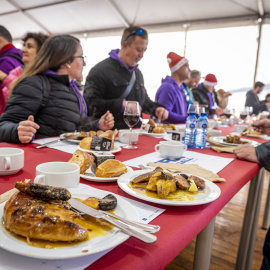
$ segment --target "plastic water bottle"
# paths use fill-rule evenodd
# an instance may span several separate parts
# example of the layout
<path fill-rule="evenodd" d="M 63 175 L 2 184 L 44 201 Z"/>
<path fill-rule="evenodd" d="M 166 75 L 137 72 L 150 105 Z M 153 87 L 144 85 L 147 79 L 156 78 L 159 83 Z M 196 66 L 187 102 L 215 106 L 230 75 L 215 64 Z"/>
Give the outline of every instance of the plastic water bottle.
<path fill-rule="evenodd" d="M 184 140 L 184 144 L 187 145 L 187 148 L 194 148 L 195 146 L 196 128 L 196 121 L 197 121 L 196 117 L 196 113 L 197 112 L 194 111 L 190 112 L 188 118 L 187 116 L 186 125 L 185 136 Z"/>
<path fill-rule="evenodd" d="M 206 145 L 207 136 L 208 122 L 207 114 L 204 112 L 202 112 L 197 122 L 196 142 L 196 148 L 199 148 L 204 149 Z"/>

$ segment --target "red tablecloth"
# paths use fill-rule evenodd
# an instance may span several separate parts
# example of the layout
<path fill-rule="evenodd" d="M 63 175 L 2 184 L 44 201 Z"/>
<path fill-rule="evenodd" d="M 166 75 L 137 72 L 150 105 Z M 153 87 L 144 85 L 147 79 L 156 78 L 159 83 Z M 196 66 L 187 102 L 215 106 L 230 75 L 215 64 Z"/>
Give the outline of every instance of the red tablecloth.
<path fill-rule="evenodd" d="M 222 170 L 218 175 L 225 178 L 228 182 L 216 184 L 221 188 L 221 196 L 215 201 L 211 203 L 197 206 L 176 207 L 151 204 L 167 210 L 151 223 L 160 225 L 161 229 L 157 234 L 157 242 L 150 245 L 133 238 L 132 237 L 122 244 L 115 248 L 107 254 L 86 269 L 128 269 L 162 269 L 171 262 L 174 258 L 217 214 L 230 200 L 260 169 L 260 165 L 249 162 L 236 159 Z M 71 156 L 71 154 L 48 148 L 35 149 L 35 145 L 21 145 L 1 143 L 0 147 L 19 147 L 25 151 L 25 167 L 16 175 L 0 177 L 0 194 L 12 188 L 15 181 L 21 181 L 25 179 L 30 179 L 33 181 L 35 174 L 35 167 L 40 163 L 52 161 L 67 161 Z M 123 161 L 143 155 L 154 151 L 154 146 L 161 140 L 144 136 L 140 136 L 137 150 L 128 150 L 124 149 L 120 152 L 115 154 L 118 160 Z M 116 193 L 125 197 L 140 200 L 130 196 L 121 190 L 116 183 L 100 183 L 92 182 L 81 179 L 81 183 L 89 185 L 93 187 Z M 210 149 L 191 150 L 200 153 L 230 158 L 235 158 L 234 154 L 224 153 L 217 153 Z M 223 136 L 233 129 L 226 128 L 221 128 Z"/>

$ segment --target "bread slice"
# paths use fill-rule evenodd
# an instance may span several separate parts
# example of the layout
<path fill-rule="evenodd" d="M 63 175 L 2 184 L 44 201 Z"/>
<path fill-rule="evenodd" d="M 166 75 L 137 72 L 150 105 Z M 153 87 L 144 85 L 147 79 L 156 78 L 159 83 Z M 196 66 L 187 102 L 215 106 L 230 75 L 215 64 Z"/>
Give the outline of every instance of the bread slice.
<path fill-rule="evenodd" d="M 76 150 L 73 155 L 72 158 L 67 162 L 72 163 L 74 163 L 79 165 L 80 169 L 80 173 L 83 174 L 84 174 L 86 170 L 90 168 L 91 164 L 93 163 L 95 158 L 90 154 L 87 153 L 80 150 Z"/>
<path fill-rule="evenodd" d="M 127 172 L 127 167 L 121 162 L 117 160 L 113 159 L 107 159 L 106 161 L 99 165 L 96 169 L 96 177 L 116 177 L 121 175 Z"/>
<path fill-rule="evenodd" d="M 79 144 L 82 149 L 90 150 L 91 143 L 92 141 L 92 137 L 87 137 L 83 139 L 80 143 L 81 144 Z"/>

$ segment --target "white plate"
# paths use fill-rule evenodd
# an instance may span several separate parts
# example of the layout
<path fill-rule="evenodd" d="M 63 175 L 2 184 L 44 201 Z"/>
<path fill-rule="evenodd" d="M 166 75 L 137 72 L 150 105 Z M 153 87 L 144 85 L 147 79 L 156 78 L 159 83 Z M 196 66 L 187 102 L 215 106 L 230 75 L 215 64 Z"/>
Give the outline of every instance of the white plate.
<path fill-rule="evenodd" d="M 175 201 L 163 199 L 160 199 L 152 198 L 136 192 L 130 186 L 130 181 L 140 174 L 143 174 L 149 172 L 149 170 L 142 170 L 138 171 L 134 171 L 130 173 L 128 173 L 122 176 L 118 179 L 118 184 L 121 189 L 131 195 L 140 199 L 151 202 L 164 205 L 177 206 L 188 206 L 205 204 L 211 202 L 215 200 L 219 197 L 221 192 L 219 187 L 217 185 L 210 181 L 203 178 L 205 181 L 206 188 L 204 190 L 200 191 L 196 194 L 193 195 L 195 200 L 193 201 Z"/>
<path fill-rule="evenodd" d="M 64 133 L 60 135 L 60 137 L 61 139 L 67 137 L 65 136 L 78 135 L 81 133 L 77 132 L 74 132 L 76 133 Z M 73 143 L 79 144 L 81 141 L 82 140 L 69 139 L 65 141 L 67 141 Z"/>
<path fill-rule="evenodd" d="M 172 134 L 168 134 L 170 135 L 166 135 L 165 137 L 163 137 L 164 140 L 171 141 L 172 139 Z"/>
<path fill-rule="evenodd" d="M 106 153 L 116 153 L 121 151 L 123 149 L 119 146 L 114 145 L 114 148 L 110 151 L 100 151 L 88 150 L 84 149 L 79 146 L 78 149 L 85 152 L 92 153 L 103 153 L 101 152 Z"/>
<path fill-rule="evenodd" d="M 259 135 L 247 134 L 246 137 L 250 137 L 263 139 L 267 139 L 267 135 L 263 134 L 265 135 Z"/>
<path fill-rule="evenodd" d="M 80 174 L 80 177 L 86 180 L 92 181 L 95 182 L 113 182 L 117 181 L 117 179 L 121 176 L 117 177 L 112 177 L 108 178 L 100 177 L 96 177 L 93 172 L 90 169 L 85 172 L 89 171 L 89 172 L 91 175 Z M 128 173 L 129 172 L 131 172 L 134 170 L 131 167 L 127 166 L 126 165 Z"/>
<path fill-rule="evenodd" d="M 140 135 L 142 135 L 158 138 L 163 138 L 167 133 L 166 132 L 162 133 L 152 133 L 144 132 L 140 132 Z"/>
<path fill-rule="evenodd" d="M 5 230 L 3 226 L 0 226 L 0 247 L 11 252 L 28 257 L 44 259 L 67 259 L 79 257 L 86 256 L 104 251 L 114 247 L 120 244 L 130 237 L 116 228 L 115 228 L 109 232 L 106 236 L 102 236 L 91 239 L 88 241 L 81 242 L 75 245 L 71 246 L 52 249 L 47 249 L 30 246 L 25 242 L 17 239 Z M 126 200 L 119 196 L 114 194 L 117 198 L 118 203 L 116 209 L 114 210 L 115 214 L 119 215 L 132 220 L 138 221 L 139 217 L 137 212 L 135 208 Z M 73 188 L 69 189 L 73 197 L 78 198 L 85 199 L 90 196 L 102 198 L 110 193 L 102 190 L 96 190 L 96 189 L 92 191 Z M 5 202 L 0 205 L 0 216 L 2 220 L 4 206 Z M 83 253 L 82 250 L 86 250 Z"/>
<path fill-rule="evenodd" d="M 237 144 L 229 143 L 222 141 L 227 137 L 223 136 L 220 136 L 216 137 L 211 137 L 211 140 L 218 143 L 225 145 L 232 146 L 238 146 L 242 144 Z M 241 138 L 242 142 L 243 141 L 249 142 L 251 145 L 255 146 L 259 145 L 259 143 L 252 140 L 245 139 Z"/>

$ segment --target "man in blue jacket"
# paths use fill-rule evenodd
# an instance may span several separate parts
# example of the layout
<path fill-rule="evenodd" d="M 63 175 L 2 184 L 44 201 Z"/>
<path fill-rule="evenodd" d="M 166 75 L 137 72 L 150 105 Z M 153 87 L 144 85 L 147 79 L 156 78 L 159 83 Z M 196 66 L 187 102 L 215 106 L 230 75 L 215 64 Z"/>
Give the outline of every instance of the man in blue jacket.
<path fill-rule="evenodd" d="M 14 47 L 12 43 L 12 37 L 8 30 L 4 27 L 5 26 L 0 25 L 0 70 L 7 74 L 12 70 L 18 66 L 22 65 L 22 55 L 20 50 Z M 4 86 L 0 80 L 0 116 L 3 112 L 4 106 L 4 98 L 2 92 L 2 90 Z"/>

